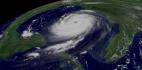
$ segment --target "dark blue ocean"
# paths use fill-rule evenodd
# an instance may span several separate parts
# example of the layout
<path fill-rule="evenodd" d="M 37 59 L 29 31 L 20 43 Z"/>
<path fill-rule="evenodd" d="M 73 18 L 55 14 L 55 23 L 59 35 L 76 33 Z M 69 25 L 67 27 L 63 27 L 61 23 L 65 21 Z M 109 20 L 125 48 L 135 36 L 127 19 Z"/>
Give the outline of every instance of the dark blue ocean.
<path fill-rule="evenodd" d="M 112 63 L 106 63 L 102 61 L 95 59 L 88 53 L 83 55 L 78 61 L 81 63 L 85 70 L 136 70 L 137 66 L 139 69 L 140 70 L 142 70 L 142 43 L 139 42 L 142 42 L 142 32 L 138 32 L 133 39 L 133 41 L 131 45 L 130 43 L 129 49 L 126 55 L 120 59 Z M 47 33 L 42 27 L 43 26 L 49 26 L 51 25 L 62 16 L 65 12 L 67 13 L 71 13 L 75 11 L 83 10 L 85 9 L 79 6 L 69 7 L 63 6 L 53 10 L 48 11 L 37 15 L 26 21 L 21 25 L 18 27 L 17 31 L 20 35 L 24 29 L 25 31 L 29 25 L 33 24 L 32 27 L 33 28 L 32 30 L 40 33 L 44 35 Z M 47 67 L 51 67 L 50 70 L 57 70 L 61 70 L 61 69 L 57 67 L 59 67 L 58 63 L 59 63 L 58 61 L 51 63 L 47 63 L 43 65 L 32 66 L 32 63 L 27 64 L 23 62 L 22 58 L 19 57 L 23 55 L 23 54 L 29 51 L 33 50 L 35 49 L 30 49 L 24 52 L 17 53 L 13 55 L 9 58 L 5 60 L 5 59 L 2 60 L 1 58 L 0 63 L 0 70 L 32 70 L 49 70 Z M 103 46 L 99 44 L 106 44 L 102 48 L 94 48 L 94 50 L 98 49 L 97 50 L 105 49 L 107 46 L 109 39 L 118 33 L 119 33 L 119 25 L 116 23 L 115 25 L 111 25 L 111 23 L 105 19 L 102 20 L 106 20 L 103 22 L 106 23 L 110 25 L 112 30 L 112 31 L 108 33 L 104 39 L 103 39 L 104 41 L 96 45 L 98 45 Z M 93 40 L 92 37 L 95 37 L 96 40 L 99 36 L 101 29 L 92 34 L 90 39 L 89 37 L 85 39 L 82 43 L 88 43 L 92 41 Z M 7 24 L 3 26 L 1 24 L 0 29 L 0 33 L 3 33 L 1 32 L 7 28 L 10 23 Z M 17 56 L 21 59 L 13 60 L 15 56 Z M 72 50 L 70 50 L 69 53 L 72 53 L 72 51 L 76 51 L 74 49 Z M 25 65 L 19 64 L 22 62 L 19 61 L 22 61 Z M 82 45 L 79 44 L 78 46 L 81 46 L 82 49 Z M 70 70 L 69 67 L 68 69 L 64 69 L 66 70 Z M 77 48 L 76 50 L 80 49 L 81 48 Z M 48 20 L 48 24 L 46 23 Z M 106 17 L 101 16 L 104 18 Z M 97 52 L 95 53 L 100 53 L 98 52 Z M 77 53 L 73 54 L 76 55 L 76 54 Z M 35 20 L 34 22 L 32 21 Z"/>

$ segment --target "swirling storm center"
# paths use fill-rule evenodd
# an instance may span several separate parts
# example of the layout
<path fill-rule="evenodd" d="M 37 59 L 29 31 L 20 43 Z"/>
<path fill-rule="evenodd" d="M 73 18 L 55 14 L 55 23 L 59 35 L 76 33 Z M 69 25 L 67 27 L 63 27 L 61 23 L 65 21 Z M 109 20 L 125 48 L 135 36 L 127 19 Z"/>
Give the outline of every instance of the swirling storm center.
<path fill-rule="evenodd" d="M 51 32 L 58 37 L 71 37 L 76 36 L 83 33 L 87 33 L 92 29 L 95 18 L 94 16 L 89 14 L 76 12 L 77 13 L 73 13 L 66 16 L 67 15 L 61 16 L 63 17 L 52 26 L 51 27 Z"/>
<path fill-rule="evenodd" d="M 68 50 L 75 47 L 77 43 L 78 43 L 83 40 L 84 37 L 91 32 L 93 32 L 94 28 L 95 28 L 94 25 L 98 25 L 98 23 L 95 23 L 96 19 L 94 15 L 91 14 L 89 14 L 93 12 L 94 14 L 94 11 L 86 10 L 80 10 L 82 11 L 78 11 L 74 13 L 68 14 L 66 16 L 66 14 L 62 16 L 59 20 L 60 21 L 55 22 L 51 27 L 48 28 L 50 28 L 49 31 L 54 35 L 50 37 L 53 39 L 57 39 L 55 40 L 59 39 L 57 40 L 69 39 L 68 41 L 58 44 L 51 46 L 50 46 L 45 50 L 49 50 L 47 51 L 51 50 L 55 52 L 59 52 Z"/>

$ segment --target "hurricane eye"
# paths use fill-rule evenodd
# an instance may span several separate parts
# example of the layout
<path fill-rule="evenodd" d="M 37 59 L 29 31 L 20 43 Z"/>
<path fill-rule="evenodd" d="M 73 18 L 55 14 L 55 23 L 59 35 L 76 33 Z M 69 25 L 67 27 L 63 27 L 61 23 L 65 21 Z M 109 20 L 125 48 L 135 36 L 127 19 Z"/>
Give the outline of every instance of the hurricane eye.
<path fill-rule="evenodd" d="M 142 12 L 142 0 L 60 0 L 31 10 L 11 21 L 5 26 L 0 26 L 0 70 L 58 70 L 142 70 Z M 49 1 L 47 0 L 40 0 L 40 2 L 45 1 Z M 22 4 L 26 6 L 29 4 Z M 12 12 L 8 10 L 9 14 Z M 30 4 L 33 7 L 34 4 Z M 20 7 L 19 5 L 15 7 Z"/>

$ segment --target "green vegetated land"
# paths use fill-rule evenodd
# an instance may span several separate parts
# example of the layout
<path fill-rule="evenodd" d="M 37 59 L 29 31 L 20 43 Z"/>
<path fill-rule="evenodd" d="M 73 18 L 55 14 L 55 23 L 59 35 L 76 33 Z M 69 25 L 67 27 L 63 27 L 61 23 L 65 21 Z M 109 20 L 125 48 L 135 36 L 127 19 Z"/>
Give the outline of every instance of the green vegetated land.
<path fill-rule="evenodd" d="M 105 52 L 104 53 L 104 57 L 106 60 L 106 62 L 111 62 L 116 60 L 120 58 L 125 55 L 125 54 L 127 51 L 129 46 L 132 42 L 134 36 L 137 32 L 141 31 L 142 27 L 142 19 L 141 21 L 142 15 L 142 1 L 138 0 L 140 1 L 128 0 L 98 0 L 98 2 L 103 2 L 105 3 L 95 4 L 96 3 L 81 5 L 88 9 L 99 11 L 105 15 L 111 20 L 113 21 L 111 22 L 118 23 L 120 27 L 120 32 L 118 34 L 111 38 L 110 42 Z"/>
<path fill-rule="evenodd" d="M 4 37 L 3 37 L 1 41 L 0 39 L 0 58 L 8 58 L 9 56 L 14 54 L 15 53 L 24 51 L 33 47 L 37 47 L 43 45 L 44 45 L 45 41 L 44 37 L 42 35 L 38 34 L 34 34 L 29 38 L 25 39 L 19 36 L 16 30 L 19 26 L 20 25 L 24 22 L 36 15 L 43 12 L 50 10 L 53 8 L 56 8 L 61 5 L 61 2 L 57 2 L 43 6 L 40 7 L 32 10 L 24 14 L 17 18 L 16 19 L 16 20 L 12 22 L 10 26 L 4 31 Z"/>
<path fill-rule="evenodd" d="M 120 27 L 120 31 L 118 34 L 111 38 L 110 42 L 105 52 L 104 53 L 104 58 L 105 58 L 107 62 L 111 62 L 120 58 L 126 53 L 128 48 L 132 41 L 133 37 L 136 33 L 142 29 L 142 19 L 141 21 L 142 15 L 142 8 L 141 10 L 142 5 L 142 1 L 138 0 L 100 0 L 95 0 L 95 3 L 94 0 L 83 0 L 81 1 L 75 1 L 68 3 L 64 3 L 67 4 L 76 5 L 80 5 L 85 8 L 89 10 L 99 11 L 105 15 L 113 22 L 114 22 L 118 23 Z M 31 37 L 32 38 L 24 39 L 18 37 L 18 33 L 16 31 L 17 27 L 27 20 L 36 15 L 42 12 L 48 11 L 48 10 L 56 8 L 62 5 L 63 5 L 62 1 L 59 1 L 54 3 L 48 4 L 32 10 L 24 14 L 19 17 L 5 30 L 4 37 L 1 41 L 0 39 L 0 58 L 5 58 L 17 52 L 20 52 L 28 49 L 35 46 L 43 45 L 45 41 L 43 36 L 39 34 L 36 34 Z"/>

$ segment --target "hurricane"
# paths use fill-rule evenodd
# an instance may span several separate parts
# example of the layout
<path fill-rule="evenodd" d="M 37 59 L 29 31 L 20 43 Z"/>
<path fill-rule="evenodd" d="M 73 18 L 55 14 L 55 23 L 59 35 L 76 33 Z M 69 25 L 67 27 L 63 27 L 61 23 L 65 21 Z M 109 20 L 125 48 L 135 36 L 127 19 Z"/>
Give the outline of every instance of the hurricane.
<path fill-rule="evenodd" d="M 141 48 L 142 42 L 142 26 L 141 22 L 142 14 L 142 8 L 141 1 L 139 0 L 134 1 L 130 0 L 123 0 L 125 1 L 119 0 L 115 1 L 111 0 L 63 0 L 55 2 L 45 5 L 41 6 L 24 13 L 6 25 L 0 26 L 0 70 L 58 70 L 142 70 L 142 46 Z"/>

